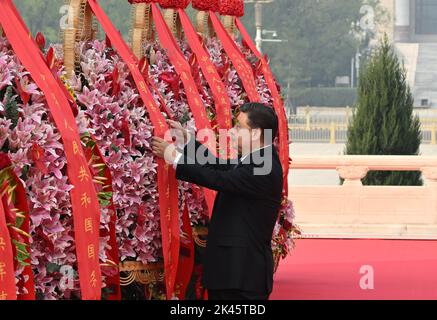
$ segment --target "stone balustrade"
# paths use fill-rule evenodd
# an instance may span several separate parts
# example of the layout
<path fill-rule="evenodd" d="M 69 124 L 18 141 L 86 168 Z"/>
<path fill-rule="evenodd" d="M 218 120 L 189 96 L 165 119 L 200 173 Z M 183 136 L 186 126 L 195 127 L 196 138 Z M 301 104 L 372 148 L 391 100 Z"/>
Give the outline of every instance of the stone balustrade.
<path fill-rule="evenodd" d="M 296 213 L 296 222 L 302 229 L 304 237 L 337 238 L 387 238 L 410 239 L 437 239 L 437 157 L 432 156 L 292 156 L 291 170 L 307 170 L 316 169 L 337 170 L 340 177 L 344 179 L 343 185 L 322 186 L 310 185 L 301 186 L 290 184 L 289 191 L 289 197 L 293 200 Z M 424 182 L 424 186 L 363 186 L 361 181 L 369 171 L 421 171 Z"/>

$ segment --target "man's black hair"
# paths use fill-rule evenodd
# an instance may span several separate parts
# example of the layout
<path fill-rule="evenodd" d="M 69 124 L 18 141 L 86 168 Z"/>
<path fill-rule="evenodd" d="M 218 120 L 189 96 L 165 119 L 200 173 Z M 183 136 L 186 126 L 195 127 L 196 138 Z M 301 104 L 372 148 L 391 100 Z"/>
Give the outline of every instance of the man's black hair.
<path fill-rule="evenodd" d="M 248 117 L 248 125 L 253 129 L 262 129 L 262 137 L 264 137 L 264 130 L 268 129 L 272 130 L 272 140 L 276 137 L 278 130 L 278 118 L 273 108 L 261 103 L 246 103 L 240 107 L 240 112 L 246 113 Z"/>

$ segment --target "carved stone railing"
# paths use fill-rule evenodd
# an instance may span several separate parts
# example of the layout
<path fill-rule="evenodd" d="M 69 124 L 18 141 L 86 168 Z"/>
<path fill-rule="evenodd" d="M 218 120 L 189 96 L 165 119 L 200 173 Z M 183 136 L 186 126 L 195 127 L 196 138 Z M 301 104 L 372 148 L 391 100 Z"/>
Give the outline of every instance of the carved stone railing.
<path fill-rule="evenodd" d="M 293 200 L 296 213 L 296 223 L 301 227 L 304 237 L 357 238 L 437 239 L 437 157 L 414 156 L 292 156 L 291 170 L 316 169 L 336 170 L 344 181 L 343 185 L 331 186 L 303 186 L 293 185 L 290 180 L 289 197 Z M 369 171 L 421 171 L 425 186 L 363 186 L 361 181 Z"/>

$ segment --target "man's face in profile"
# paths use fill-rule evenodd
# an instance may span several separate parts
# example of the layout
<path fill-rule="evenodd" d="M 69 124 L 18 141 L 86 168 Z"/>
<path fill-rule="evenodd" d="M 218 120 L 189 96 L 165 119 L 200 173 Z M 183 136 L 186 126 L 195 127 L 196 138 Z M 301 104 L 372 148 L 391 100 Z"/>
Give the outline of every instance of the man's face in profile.
<path fill-rule="evenodd" d="M 232 147 L 237 150 L 239 155 L 250 154 L 254 148 L 259 148 L 261 139 L 261 129 L 252 129 L 249 124 L 249 118 L 248 113 L 240 112 L 237 118 L 237 122 L 231 131 Z"/>
<path fill-rule="evenodd" d="M 237 118 L 235 126 L 231 129 L 232 147 L 237 150 L 239 155 L 245 154 L 251 152 L 252 130 L 248 124 L 249 120 L 248 118 L 248 114 L 241 112 L 240 113 Z"/>
<path fill-rule="evenodd" d="M 261 139 L 262 141 L 261 129 L 251 129 L 249 123 L 249 118 L 247 113 L 241 112 L 237 118 L 237 121 L 235 125 L 231 130 L 232 147 L 238 150 L 239 155 L 242 156 L 250 154 L 253 151 L 261 147 Z M 263 164 L 263 166 L 255 169 L 254 174 L 259 175 L 265 175 L 270 173 L 272 165 L 271 160 L 271 150 L 270 153 L 264 154 L 262 157 L 260 154 L 256 155 L 251 159 L 257 164 Z M 271 135 L 267 137 L 271 139 Z"/>

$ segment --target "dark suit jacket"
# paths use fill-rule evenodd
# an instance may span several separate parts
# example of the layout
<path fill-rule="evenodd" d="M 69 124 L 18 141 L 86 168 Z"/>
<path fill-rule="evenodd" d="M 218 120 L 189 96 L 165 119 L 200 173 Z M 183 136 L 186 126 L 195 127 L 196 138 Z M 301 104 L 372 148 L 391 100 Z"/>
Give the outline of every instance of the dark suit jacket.
<path fill-rule="evenodd" d="M 209 231 L 203 264 L 203 283 L 206 288 L 215 290 L 226 289 L 237 289 L 270 294 L 273 286 L 273 271 L 274 265 L 271 244 L 271 239 L 281 202 L 283 175 L 278 155 L 272 146 L 256 151 L 241 163 L 236 164 L 229 161 L 221 164 L 200 164 L 199 156 L 193 156 L 187 151 L 195 149 L 198 155 L 208 156 L 211 161 L 218 161 L 205 146 L 193 139 L 185 148 L 182 156 L 177 165 L 176 174 L 178 179 L 189 182 L 218 191 L 213 210 L 212 218 L 209 225 Z M 267 164 L 271 164 L 271 171 L 266 175 L 254 175 L 254 168 L 261 168 Z M 260 157 L 266 156 L 263 162 L 259 162 Z"/>

